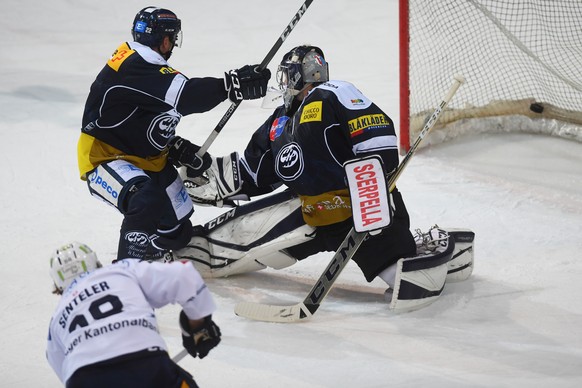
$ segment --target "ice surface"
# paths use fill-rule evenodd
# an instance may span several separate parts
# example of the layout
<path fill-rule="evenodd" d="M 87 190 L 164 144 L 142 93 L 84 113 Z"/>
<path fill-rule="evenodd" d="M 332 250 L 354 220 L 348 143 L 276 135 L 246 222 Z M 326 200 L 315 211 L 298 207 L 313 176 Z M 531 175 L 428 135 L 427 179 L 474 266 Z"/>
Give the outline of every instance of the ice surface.
<path fill-rule="evenodd" d="M 271 324 L 245 320 L 234 315 L 233 307 L 239 300 L 290 303 L 301 301 L 332 256 L 324 253 L 287 269 L 207 281 L 220 307 L 214 318 L 222 328 L 224 342 L 203 360 L 185 358 L 180 364 L 193 373 L 201 387 L 575 387 L 582 386 L 582 262 L 582 149 L 579 143 L 545 136 L 483 133 L 420 150 L 398 182 L 410 212 L 413 226 L 426 229 L 432 225 L 469 228 L 476 232 L 475 271 L 469 281 L 447 285 L 441 299 L 425 309 L 397 316 L 386 309 L 381 280 L 367 284 L 356 266 L 350 263 L 313 319 L 299 324 Z M 1 200 L 2 204 L 0 307 L 0 387 L 16 388 L 61 386 L 44 357 L 48 321 L 58 300 L 50 291 L 48 260 L 51 250 L 74 239 L 86 243 L 107 263 L 114 259 L 121 216 L 89 196 L 86 187 L 77 177 L 76 147 L 83 107 L 91 82 L 115 48 L 130 37 L 129 30 L 136 11 L 149 4 L 134 1 L 88 0 L 19 1 L 4 0 L 3 37 L 0 79 Z M 326 53 L 332 78 L 350 80 L 398 122 L 398 12 L 396 0 L 315 0 L 269 67 L 274 72 L 280 56 L 296 44 L 309 43 L 321 46 Z M 262 60 L 300 5 L 300 1 L 226 1 L 208 2 L 160 2 L 182 18 L 185 44 L 174 52 L 171 64 L 189 76 L 220 76 L 226 70 Z M 215 156 L 243 149 L 249 135 L 270 114 L 256 101 L 243 103 L 210 149 Z M 201 145 L 229 106 L 227 102 L 211 112 L 184 118 L 177 131 Z M 175 305 L 158 311 L 161 331 L 173 355 L 182 350 Z M 204 222 L 218 213 L 208 208 L 199 208 L 193 217 L 195 223 Z"/>

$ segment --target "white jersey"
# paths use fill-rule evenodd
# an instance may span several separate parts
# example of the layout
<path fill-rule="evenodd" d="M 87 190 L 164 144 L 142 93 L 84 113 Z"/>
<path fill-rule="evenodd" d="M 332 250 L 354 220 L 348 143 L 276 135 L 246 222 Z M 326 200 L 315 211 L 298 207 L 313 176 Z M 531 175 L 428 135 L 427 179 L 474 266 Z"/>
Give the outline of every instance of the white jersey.
<path fill-rule="evenodd" d="M 159 334 L 154 309 L 173 303 L 181 305 L 189 319 L 200 319 L 213 313 L 216 307 L 209 291 L 200 275 L 190 262 L 157 263 L 141 262 L 137 260 L 124 260 L 85 274 L 74 280 L 64 293 L 50 323 L 46 358 L 64 384 L 76 370 L 84 366 L 154 347 L 167 350 L 165 343 Z"/>

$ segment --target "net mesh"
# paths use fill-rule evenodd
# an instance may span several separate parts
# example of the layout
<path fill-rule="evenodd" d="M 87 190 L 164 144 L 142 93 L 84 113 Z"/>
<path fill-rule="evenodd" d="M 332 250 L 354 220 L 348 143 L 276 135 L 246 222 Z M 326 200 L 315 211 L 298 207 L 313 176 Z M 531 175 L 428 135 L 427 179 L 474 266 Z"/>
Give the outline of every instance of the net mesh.
<path fill-rule="evenodd" d="M 435 130 L 457 120 L 505 115 L 522 115 L 521 119 L 536 120 L 548 129 L 537 129 L 582 141 L 582 67 L 582 2 L 575 0 L 438 0 L 408 0 L 409 14 L 409 82 L 410 138 L 414 139 L 422 127 L 427 115 L 432 112 L 450 85 L 454 74 L 461 74 L 468 80 L 458 91 Z M 532 125 L 520 123 L 506 124 L 495 121 L 493 125 L 497 127 L 508 125 L 527 127 Z M 465 120 L 464 131 L 471 130 Z M 556 125 L 553 119 L 567 124 Z"/>

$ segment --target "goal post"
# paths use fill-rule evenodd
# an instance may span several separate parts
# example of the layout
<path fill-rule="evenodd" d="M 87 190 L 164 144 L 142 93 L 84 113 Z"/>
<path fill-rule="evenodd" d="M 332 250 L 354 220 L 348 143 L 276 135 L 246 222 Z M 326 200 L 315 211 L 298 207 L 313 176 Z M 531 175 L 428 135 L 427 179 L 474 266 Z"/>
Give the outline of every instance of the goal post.
<path fill-rule="evenodd" d="M 467 133 L 493 132 L 515 132 L 542 133 L 582 141 L 582 16 L 582 2 L 570 0 L 524 0 L 399 0 L 400 64 L 400 153 L 408 152 L 411 140 L 416 138 L 439 96 L 448 87 L 451 72 L 463 74 L 467 80 L 423 145 L 434 144 Z"/>

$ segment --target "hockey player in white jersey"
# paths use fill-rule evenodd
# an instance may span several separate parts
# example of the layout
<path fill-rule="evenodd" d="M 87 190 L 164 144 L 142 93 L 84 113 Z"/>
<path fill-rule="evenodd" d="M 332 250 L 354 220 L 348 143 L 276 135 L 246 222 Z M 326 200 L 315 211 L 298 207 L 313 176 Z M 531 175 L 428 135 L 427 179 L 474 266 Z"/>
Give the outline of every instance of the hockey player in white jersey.
<path fill-rule="evenodd" d="M 287 190 L 233 209 L 202 226 L 197 228 L 188 246 L 175 252 L 177 256 L 192 259 L 203 276 L 222 277 L 269 267 L 279 269 L 322 251 L 336 251 L 354 224 L 350 195 L 344 165 L 349 162 L 373 157 L 381 160 L 385 172 L 395 171 L 399 164 L 396 132 L 392 119 L 350 82 L 329 79 L 328 65 L 321 48 L 304 44 L 294 48 L 283 56 L 277 75 L 283 102 L 252 136 L 240 159 L 236 151 L 225 157 L 213 159 L 212 166 L 207 171 L 210 183 L 200 186 L 190 179 L 187 168 L 181 171 L 188 192 L 195 203 L 219 206 L 239 198 L 248 198 L 271 192 L 282 185 L 287 186 Z M 441 294 L 446 280 L 464 280 L 472 271 L 472 249 L 473 233 L 469 231 L 451 233 L 435 227 L 428 233 L 411 233 L 408 211 L 400 192 L 395 186 L 388 196 L 390 224 L 368 237 L 352 256 L 368 283 L 378 276 L 390 286 L 391 307 L 405 309 L 421 307 L 433 301 Z"/>
<path fill-rule="evenodd" d="M 54 293 L 63 295 L 50 323 L 46 355 L 52 368 L 67 388 L 85 388 L 122 387 L 126 388 L 197 387 L 193 377 L 169 358 L 165 342 L 160 335 L 154 309 L 176 303 L 182 307 L 179 319 L 184 347 L 194 357 L 204 358 L 211 349 L 219 344 L 221 337 L 220 329 L 211 318 L 216 307 L 209 291 L 196 269 L 188 262 L 175 262 L 167 264 L 134 260 L 123 260 L 102 268 L 95 253 L 86 245 L 75 242 L 55 250 L 50 261 L 50 273 L 54 283 Z"/>

